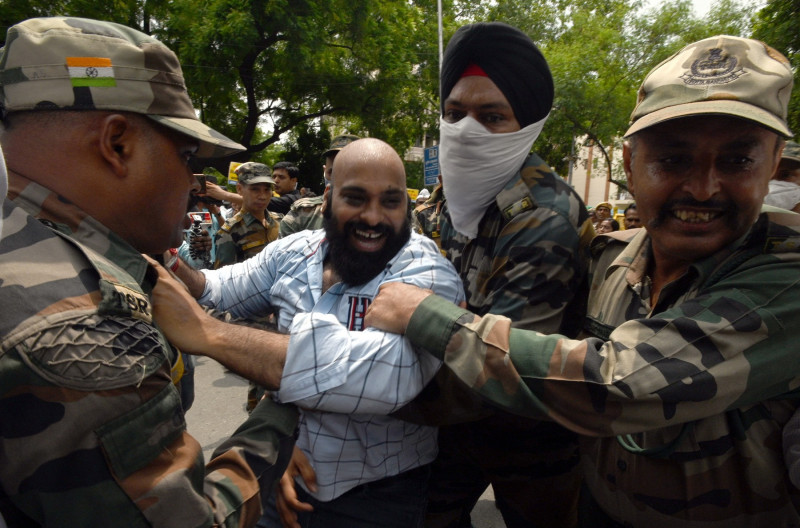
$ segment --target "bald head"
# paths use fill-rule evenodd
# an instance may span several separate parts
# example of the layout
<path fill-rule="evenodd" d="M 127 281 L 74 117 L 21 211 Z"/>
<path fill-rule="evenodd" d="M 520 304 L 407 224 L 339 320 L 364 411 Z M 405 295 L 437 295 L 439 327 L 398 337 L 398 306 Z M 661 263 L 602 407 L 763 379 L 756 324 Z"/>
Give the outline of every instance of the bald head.
<path fill-rule="evenodd" d="M 411 234 L 404 166 L 398 154 L 385 142 L 372 138 L 367 138 L 353 142 L 341 150 L 334 161 L 333 181 L 326 191 L 327 199 L 323 223 L 330 248 L 328 256 L 332 268 L 346 284 L 355 285 L 364 284 L 385 270 L 387 264 L 407 242 Z"/>
<path fill-rule="evenodd" d="M 373 138 L 364 138 L 353 142 L 344 147 L 335 158 L 333 174 L 336 184 L 340 186 L 345 185 L 345 180 L 352 177 L 357 173 L 369 179 L 378 179 L 391 186 L 396 186 L 406 193 L 406 179 L 404 166 L 400 157 L 392 147 L 383 141 Z"/>

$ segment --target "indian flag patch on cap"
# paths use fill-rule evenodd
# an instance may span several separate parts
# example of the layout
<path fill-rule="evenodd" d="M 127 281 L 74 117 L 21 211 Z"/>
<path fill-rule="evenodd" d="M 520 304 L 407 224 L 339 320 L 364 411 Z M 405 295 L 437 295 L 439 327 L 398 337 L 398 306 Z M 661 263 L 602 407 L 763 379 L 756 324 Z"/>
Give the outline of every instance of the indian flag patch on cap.
<path fill-rule="evenodd" d="M 71 82 L 73 87 L 112 87 L 116 86 L 112 64 L 110 58 L 88 57 L 67 57 L 66 60 Z"/>

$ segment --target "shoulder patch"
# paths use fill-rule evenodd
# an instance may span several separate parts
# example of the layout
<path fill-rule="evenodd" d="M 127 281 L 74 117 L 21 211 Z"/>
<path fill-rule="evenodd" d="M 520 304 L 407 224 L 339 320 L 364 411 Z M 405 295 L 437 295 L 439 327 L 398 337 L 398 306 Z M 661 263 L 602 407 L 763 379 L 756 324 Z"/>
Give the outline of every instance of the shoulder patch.
<path fill-rule="evenodd" d="M 104 315 L 121 315 L 133 317 L 148 323 L 152 323 L 152 316 L 149 298 L 143 293 L 120 284 L 112 283 L 102 278 L 99 282 L 102 298 L 97 312 Z"/>
<path fill-rule="evenodd" d="M 509 205 L 502 209 L 502 213 L 504 217 L 508 220 L 512 219 L 516 216 L 525 211 L 534 209 L 533 200 L 528 196 Z"/>
<path fill-rule="evenodd" d="M 782 237 L 768 237 L 765 243 L 765 251 L 768 253 L 779 253 L 797 251 L 800 247 L 800 238 L 796 237 L 790 237 L 786 238 Z"/>
<path fill-rule="evenodd" d="M 47 328 L 24 339 L 17 348 L 25 363 L 40 376 L 55 384 L 80 390 L 100 390 L 113 389 L 136 384 L 151 375 L 167 361 L 164 339 L 155 327 L 130 317 L 110 317 L 93 314 L 52 323 Z"/>

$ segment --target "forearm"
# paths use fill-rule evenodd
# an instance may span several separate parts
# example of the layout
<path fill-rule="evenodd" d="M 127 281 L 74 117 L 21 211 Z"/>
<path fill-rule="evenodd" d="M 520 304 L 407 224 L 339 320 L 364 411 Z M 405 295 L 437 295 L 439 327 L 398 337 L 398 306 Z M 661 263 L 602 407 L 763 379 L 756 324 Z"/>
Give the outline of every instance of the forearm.
<path fill-rule="evenodd" d="M 790 359 L 792 333 L 774 324 L 773 312 L 761 312 L 771 320 L 760 319 L 756 312 L 763 300 L 746 299 L 739 292 L 737 302 L 719 303 L 719 296 L 700 297 L 653 318 L 629 321 L 619 326 L 606 342 L 594 338 L 575 340 L 511 328 L 509 320 L 491 314 L 481 318 L 462 311 L 435 297 L 426 298 L 415 311 L 406 330 L 409 338 L 443 360 L 461 381 L 494 404 L 515 413 L 532 416 L 545 415 L 582 434 L 604 436 L 645 431 L 701 419 L 790 391 L 800 371 Z M 701 322 L 684 314 L 711 313 L 721 305 L 727 308 L 726 317 L 709 317 Z M 749 377 L 754 363 L 771 374 L 756 378 Z M 715 347 L 722 343 L 737 343 L 723 354 Z M 699 336 L 690 343 L 685 340 L 692 335 Z M 793 317 L 786 308 L 785 321 Z"/>
<path fill-rule="evenodd" d="M 198 298 L 202 295 L 205 287 L 205 278 L 203 274 L 184 261 L 179 260 L 177 266 L 173 271 L 173 272 L 186 286 L 193 297 Z"/>
<path fill-rule="evenodd" d="M 189 353 L 207 356 L 217 361 L 234 372 L 271 390 L 278 390 L 280 384 L 290 336 L 247 326 L 229 323 L 210 318 L 209 323 L 203 326 L 204 339 L 198 341 L 198 346 L 184 351 Z"/>

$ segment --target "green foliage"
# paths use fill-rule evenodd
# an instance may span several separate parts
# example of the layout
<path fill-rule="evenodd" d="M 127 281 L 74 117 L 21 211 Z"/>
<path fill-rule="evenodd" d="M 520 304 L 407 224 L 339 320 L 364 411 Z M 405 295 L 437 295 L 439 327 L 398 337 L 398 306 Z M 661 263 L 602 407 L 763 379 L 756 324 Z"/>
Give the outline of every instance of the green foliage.
<path fill-rule="evenodd" d="M 753 27 L 753 37 L 764 41 L 781 52 L 789 59 L 794 71 L 794 88 L 790 102 L 788 121 L 790 129 L 796 133 L 800 132 L 800 87 L 800 45 L 800 33 L 797 29 L 798 20 L 800 20 L 800 0 L 769 0 L 764 8 L 755 15 Z"/>
<path fill-rule="evenodd" d="M 416 189 L 421 190 L 424 186 L 424 170 L 423 163 L 418 161 L 408 161 L 404 160 L 404 164 L 406 175 L 407 187 L 410 189 Z"/>
<path fill-rule="evenodd" d="M 324 190 L 323 163 L 322 154 L 328 149 L 331 139 L 331 134 L 325 129 L 317 130 L 312 127 L 300 126 L 292 133 L 286 149 L 280 156 L 280 161 L 291 161 L 300 169 L 300 176 L 298 180 L 298 189 L 302 187 L 308 187 L 316 193 L 321 195 Z"/>
<path fill-rule="evenodd" d="M 30 16 L 69 15 L 113 20 L 157 36 L 179 54 L 193 101 L 204 121 L 249 148 L 236 161 L 253 160 L 271 164 L 284 159 L 296 162 L 301 170 L 301 185 L 321 192 L 321 154 L 332 136 L 343 132 L 382 138 L 402 153 L 424 134 L 437 135 L 439 114 L 437 0 L 95 0 L 1 1 L 0 24 L 6 27 Z M 694 16 L 689 0 L 669 0 L 646 10 L 642 0 L 495 0 L 443 0 L 445 43 L 461 24 L 483 20 L 500 20 L 519 27 L 530 34 L 547 58 L 556 83 L 555 105 L 536 149 L 561 175 L 567 175 L 571 152 L 578 141 L 593 141 L 604 150 L 625 132 L 640 82 L 651 68 L 689 42 L 715 34 L 750 35 L 752 19 L 754 34 L 783 52 L 797 65 L 800 35 L 795 29 L 800 0 L 772 0 L 754 17 L 754 7 L 731 0 L 718 0 L 704 19 Z M 422 188 L 422 165 L 408 163 L 409 187 Z M 797 90 L 791 102 L 790 126 L 800 130 L 800 95 Z M 227 171 L 228 159 L 212 164 L 224 175 Z"/>
<path fill-rule="evenodd" d="M 594 142 L 604 153 L 627 129 L 629 117 L 635 104 L 638 87 L 650 69 L 688 43 L 717 33 L 742 34 L 746 31 L 751 8 L 741 6 L 733 0 L 720 0 L 703 21 L 693 15 L 689 0 L 671 0 L 651 9 L 644 9 L 639 1 L 631 0 L 545 0 L 531 5 L 520 0 L 500 0 L 484 9 L 484 20 L 499 20 L 515 25 L 530 35 L 547 58 L 555 83 L 554 108 L 535 149 L 558 173 L 567 176 L 572 151 L 578 152 L 578 141 Z"/>
<path fill-rule="evenodd" d="M 331 117 L 335 123 L 346 123 L 346 132 L 382 138 L 402 152 L 436 122 L 437 59 L 435 1 L 377 0 L 172 0 L 57 0 L 53 2 L 33 1 L 0 4 L 0 20 L 6 27 L 31 16 L 68 15 L 113 20 L 152 34 L 174 49 L 181 60 L 189 91 L 203 121 L 247 147 L 247 152 L 234 158 L 238 161 L 257 159 L 262 151 L 280 142 L 297 127 L 319 127 L 322 117 Z M 223 173 L 229 160 L 220 160 L 215 165 Z M 318 155 L 317 144 L 314 151 L 302 156 Z"/>

